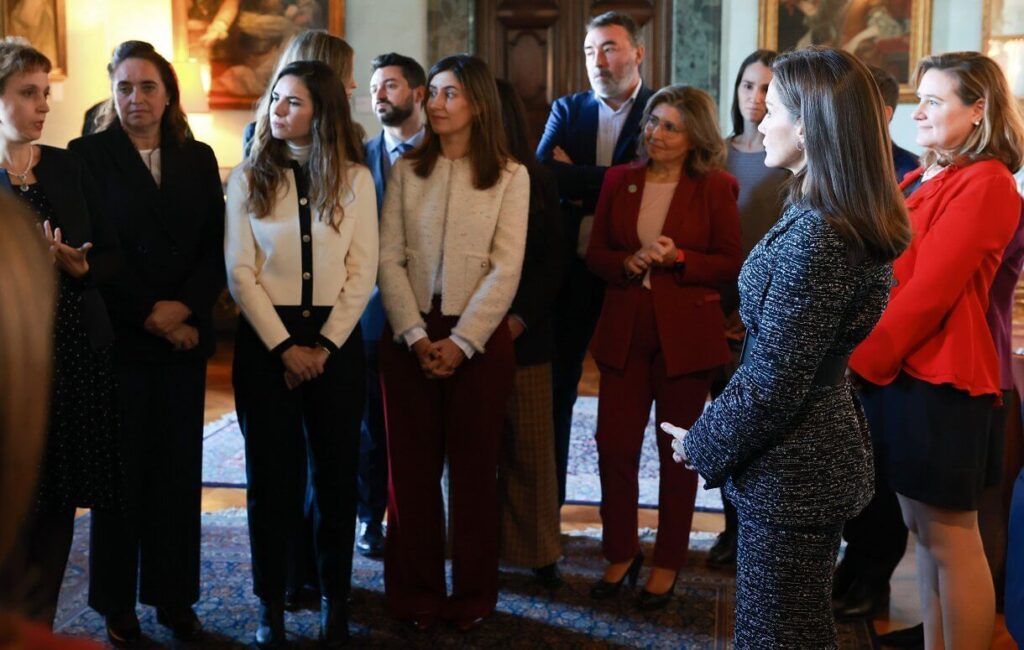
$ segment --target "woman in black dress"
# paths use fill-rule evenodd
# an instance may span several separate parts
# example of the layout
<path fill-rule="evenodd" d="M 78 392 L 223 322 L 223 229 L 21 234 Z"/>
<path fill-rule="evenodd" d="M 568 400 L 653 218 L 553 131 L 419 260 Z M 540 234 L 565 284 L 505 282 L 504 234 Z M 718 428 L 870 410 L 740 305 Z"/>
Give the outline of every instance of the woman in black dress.
<path fill-rule="evenodd" d="M 51 626 L 71 542 L 76 506 L 112 512 L 120 511 L 119 465 L 114 384 L 110 350 L 114 335 L 102 300 L 95 286 L 117 270 L 116 236 L 95 208 L 95 190 L 78 157 L 63 150 L 31 143 L 39 138 L 48 112 L 50 62 L 43 54 L 25 44 L 5 42 L 0 46 L 0 185 L 30 205 L 47 239 L 59 275 L 54 330 L 54 373 L 51 391 L 47 437 L 34 507 L 26 520 L 17 549 L 5 565 L 1 579 L 3 596 L 20 598 L 26 615 Z"/>
<path fill-rule="evenodd" d="M 135 608 L 136 600 L 157 607 L 157 619 L 182 640 L 196 639 L 202 628 L 191 606 L 198 600 L 202 441 L 206 362 L 214 347 L 211 310 L 225 283 L 222 248 L 224 203 L 217 163 L 211 148 L 193 139 L 180 104 L 180 94 L 174 70 L 148 43 L 129 41 L 118 46 L 108 67 L 114 97 L 105 108 L 98 133 L 73 141 L 68 147 L 83 157 L 98 183 L 102 213 L 113 221 L 124 255 L 123 270 L 102 287 L 116 334 L 114 365 L 118 386 L 127 504 L 127 516 L 97 513 L 93 519 L 90 559 L 90 605 L 106 617 L 108 635 L 114 643 L 130 642 L 141 635 Z"/>

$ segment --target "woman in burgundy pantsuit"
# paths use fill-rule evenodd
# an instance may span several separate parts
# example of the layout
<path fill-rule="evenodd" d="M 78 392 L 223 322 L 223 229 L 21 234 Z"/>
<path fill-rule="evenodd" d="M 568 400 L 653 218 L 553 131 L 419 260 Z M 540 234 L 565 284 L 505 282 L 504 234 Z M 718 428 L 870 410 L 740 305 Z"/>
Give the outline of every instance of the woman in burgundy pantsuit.
<path fill-rule="evenodd" d="M 390 475 L 385 565 L 385 593 L 390 613 L 424 630 L 443 617 L 466 631 L 489 614 L 496 604 L 498 556 L 497 473 L 499 447 L 516 365 L 506 316 L 517 289 L 525 247 L 530 190 L 527 169 L 508 155 L 496 85 L 485 63 L 474 57 L 460 55 L 443 58 L 430 70 L 427 135 L 423 145 L 396 162 L 391 174 L 382 217 L 379 287 L 390 326 L 380 340 L 379 366 L 384 399 Z M 445 458 L 450 466 L 450 505 L 453 527 L 453 590 L 448 597 L 445 582 L 445 523 L 440 484 Z"/>
<path fill-rule="evenodd" d="M 717 285 L 735 281 L 741 262 L 736 180 L 724 171 L 727 150 L 716 125 L 714 101 L 704 92 L 687 86 L 670 86 L 656 93 L 646 106 L 642 144 L 647 153 L 640 162 L 610 168 L 604 180 L 587 257 L 588 266 L 608 283 L 603 309 L 590 349 L 601 370 L 597 439 L 602 490 L 603 550 L 608 563 L 604 576 L 590 591 L 594 598 L 607 598 L 617 593 L 624 579 L 634 584 L 643 561 L 637 535 L 638 473 L 641 445 L 652 401 L 657 403 L 657 420 L 692 424 L 701 413 L 715 369 L 730 359 Z M 698 474 L 672 462 L 671 437 L 659 433 L 657 441 L 661 466 L 659 493 L 659 527 L 651 573 L 637 603 L 643 609 L 657 609 L 669 602 L 679 569 L 686 559 Z"/>

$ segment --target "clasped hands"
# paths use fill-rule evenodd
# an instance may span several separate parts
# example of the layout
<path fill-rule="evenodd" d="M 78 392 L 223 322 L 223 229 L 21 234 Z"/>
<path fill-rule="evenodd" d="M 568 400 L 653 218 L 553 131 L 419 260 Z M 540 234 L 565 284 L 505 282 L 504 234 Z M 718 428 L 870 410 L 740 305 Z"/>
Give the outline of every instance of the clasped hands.
<path fill-rule="evenodd" d="M 669 236 L 661 235 L 648 245 L 638 250 L 624 260 L 623 266 L 628 277 L 634 278 L 644 274 L 650 267 L 659 267 L 668 268 L 674 266 L 677 256 L 677 248 L 673 240 Z"/>
<path fill-rule="evenodd" d="M 191 316 L 191 311 L 183 302 L 172 300 L 162 300 L 156 302 L 144 323 L 144 329 L 152 335 L 161 337 L 170 342 L 176 351 L 186 351 L 194 349 L 199 343 L 199 334 L 197 328 L 184 322 Z"/>
<path fill-rule="evenodd" d="M 329 356 L 328 349 L 318 346 L 313 347 L 309 346 L 294 345 L 281 352 L 281 358 L 286 370 L 284 376 L 286 386 L 290 391 L 303 383 L 316 378 L 323 374 L 326 362 Z"/>
<path fill-rule="evenodd" d="M 445 338 L 432 343 L 429 338 L 425 337 L 416 341 L 412 347 L 413 353 L 417 356 L 422 371 L 427 379 L 442 379 L 451 377 L 465 359 L 465 354 L 459 346 L 450 338 Z"/>

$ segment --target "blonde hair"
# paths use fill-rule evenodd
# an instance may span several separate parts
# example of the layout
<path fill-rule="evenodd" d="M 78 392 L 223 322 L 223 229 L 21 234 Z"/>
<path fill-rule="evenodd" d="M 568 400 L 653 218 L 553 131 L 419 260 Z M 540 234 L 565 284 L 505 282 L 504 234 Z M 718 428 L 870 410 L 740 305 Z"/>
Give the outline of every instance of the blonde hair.
<path fill-rule="evenodd" d="M 44 437 L 51 370 L 52 327 L 56 290 L 56 277 L 42 238 L 27 209 L 8 193 L 0 193 L 0 296 L 0 303 L 6 307 L 0 310 L 0 493 L 3 497 L 3 506 L 0 510 L 0 566 L 10 551 L 34 490 Z M 0 643 L 12 637 L 11 622 L 0 615 Z"/>
<path fill-rule="evenodd" d="M 44 54 L 34 48 L 22 37 L 10 36 L 0 40 L 0 95 L 4 92 L 6 82 L 12 74 L 41 71 L 49 73 L 51 69 L 51 62 Z"/>
<path fill-rule="evenodd" d="M 665 104 L 674 108 L 679 112 L 691 146 L 684 163 L 685 172 L 692 177 L 700 176 L 710 171 L 725 169 L 727 157 L 727 146 L 720 134 L 716 117 L 717 107 L 708 93 L 695 87 L 684 85 L 671 85 L 657 91 L 647 102 L 641 123 L 645 125 L 653 111 L 658 105 Z M 646 157 L 646 137 L 640 137 L 638 147 L 640 157 Z"/>
<path fill-rule="evenodd" d="M 984 112 L 980 125 L 973 129 L 961 145 L 947 155 L 929 148 L 923 153 L 922 162 L 926 168 L 935 163 L 966 165 L 983 159 L 995 159 L 1004 163 L 1011 172 L 1016 172 L 1024 163 L 1024 117 L 1011 91 L 1005 75 L 994 60 L 978 52 L 950 52 L 921 59 L 914 74 L 914 85 L 918 86 L 926 71 L 933 69 L 940 70 L 957 80 L 957 96 L 968 107 L 982 99 Z"/>
<path fill-rule="evenodd" d="M 296 34 L 289 42 L 279 57 L 274 73 L 270 78 L 270 82 L 256 105 L 256 123 L 251 151 L 264 147 L 270 138 L 269 115 L 270 97 L 282 70 L 290 64 L 300 61 L 318 61 L 330 67 L 344 85 L 354 75 L 354 50 L 346 41 L 323 30 L 308 30 Z"/>

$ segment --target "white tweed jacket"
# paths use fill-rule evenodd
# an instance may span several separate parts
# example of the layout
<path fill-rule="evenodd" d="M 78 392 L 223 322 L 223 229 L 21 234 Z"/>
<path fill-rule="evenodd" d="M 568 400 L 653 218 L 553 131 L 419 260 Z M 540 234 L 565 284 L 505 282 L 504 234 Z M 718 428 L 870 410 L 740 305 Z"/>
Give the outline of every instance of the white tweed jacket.
<path fill-rule="evenodd" d="M 471 164 L 468 157 L 452 161 L 440 156 L 429 178 L 418 177 L 407 159 L 397 160 L 392 170 L 382 212 L 379 281 L 381 297 L 397 342 L 407 330 L 426 326 L 422 315 L 430 311 L 433 295 L 440 293 L 442 314 L 461 317 L 451 332 L 470 344 L 478 352 L 484 352 L 485 343 L 506 316 L 518 287 L 525 248 L 530 192 L 527 168 L 519 163 L 509 162 L 495 185 L 482 191 L 473 187 Z"/>

